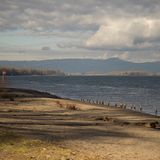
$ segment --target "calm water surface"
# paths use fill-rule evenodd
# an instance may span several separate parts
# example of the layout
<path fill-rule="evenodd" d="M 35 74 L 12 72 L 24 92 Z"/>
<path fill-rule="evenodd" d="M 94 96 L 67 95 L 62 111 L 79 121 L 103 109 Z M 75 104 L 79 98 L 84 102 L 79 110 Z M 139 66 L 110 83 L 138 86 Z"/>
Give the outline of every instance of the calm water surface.
<path fill-rule="evenodd" d="M 125 103 L 129 106 L 135 105 L 138 109 L 140 105 L 143 107 L 143 111 L 148 113 L 155 114 L 155 109 L 157 109 L 160 116 L 160 77 L 122 77 L 100 76 L 71 76 L 66 77 L 44 76 L 13 76 L 7 78 L 8 83 L 10 87 L 33 89 L 41 91 L 45 91 L 63 97 L 75 99 L 90 99 L 104 101 L 112 103 Z"/>

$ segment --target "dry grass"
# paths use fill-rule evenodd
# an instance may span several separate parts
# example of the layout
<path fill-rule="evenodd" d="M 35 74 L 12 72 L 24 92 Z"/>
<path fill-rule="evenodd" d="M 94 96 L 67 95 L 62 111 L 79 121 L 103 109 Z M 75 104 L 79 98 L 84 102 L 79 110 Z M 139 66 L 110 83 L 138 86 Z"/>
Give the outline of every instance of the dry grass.
<path fill-rule="evenodd" d="M 56 101 L 57 106 L 63 108 L 71 110 L 80 110 L 80 108 L 75 105 L 77 104 L 63 104 L 59 101 Z"/>
<path fill-rule="evenodd" d="M 79 108 L 75 106 L 77 105 L 73 104 L 67 104 L 66 108 L 72 110 L 79 110 Z"/>
<path fill-rule="evenodd" d="M 21 159 L 28 160 L 34 159 L 35 160 L 59 160 L 63 159 L 65 160 L 70 159 L 71 154 L 72 154 L 70 150 L 57 146 L 56 145 L 49 142 L 45 142 L 40 140 L 34 139 L 30 139 L 26 137 L 23 137 L 14 133 L 10 132 L 0 131 L 0 160 L 17 160 Z"/>

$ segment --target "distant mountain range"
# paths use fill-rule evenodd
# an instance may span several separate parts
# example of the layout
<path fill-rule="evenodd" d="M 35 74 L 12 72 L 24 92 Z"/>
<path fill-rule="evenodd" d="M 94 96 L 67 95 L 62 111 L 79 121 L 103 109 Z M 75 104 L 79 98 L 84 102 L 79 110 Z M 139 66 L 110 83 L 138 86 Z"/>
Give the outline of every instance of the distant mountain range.
<path fill-rule="evenodd" d="M 114 72 L 118 72 L 133 71 L 133 72 L 138 71 L 142 72 L 143 70 L 146 74 L 146 72 L 156 73 L 160 73 L 160 62 L 153 62 L 137 63 L 126 61 L 116 58 L 112 58 L 104 60 L 98 59 L 65 59 L 53 60 L 33 61 L 0 61 L 0 67 L 6 67 L 25 68 L 39 69 L 58 70 L 66 72 L 64 73 L 81 74 L 93 73 L 98 74 L 106 74 Z"/>

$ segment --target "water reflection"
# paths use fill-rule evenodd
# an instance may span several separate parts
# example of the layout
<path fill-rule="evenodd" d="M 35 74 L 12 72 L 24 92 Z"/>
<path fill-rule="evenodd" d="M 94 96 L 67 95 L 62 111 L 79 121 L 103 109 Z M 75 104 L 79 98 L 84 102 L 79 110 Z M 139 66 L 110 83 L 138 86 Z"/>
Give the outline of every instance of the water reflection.
<path fill-rule="evenodd" d="M 0 88 L 8 88 L 9 86 L 6 74 L 2 72 L 2 75 L 0 77 Z"/>

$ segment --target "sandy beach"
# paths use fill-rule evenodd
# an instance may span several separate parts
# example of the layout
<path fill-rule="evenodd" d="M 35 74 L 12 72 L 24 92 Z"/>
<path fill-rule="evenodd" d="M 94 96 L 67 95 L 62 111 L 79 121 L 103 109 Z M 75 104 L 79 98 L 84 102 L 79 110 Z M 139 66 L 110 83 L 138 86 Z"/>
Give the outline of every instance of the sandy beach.
<path fill-rule="evenodd" d="M 123 160 L 160 160 L 160 117 L 134 111 L 117 107 L 108 106 L 86 103 L 78 101 L 64 99 L 47 93 L 43 93 L 36 91 L 20 89 L 7 89 L 1 88 L 0 91 L 0 160 L 17 160 L 21 159 L 50 160 Z"/>

